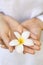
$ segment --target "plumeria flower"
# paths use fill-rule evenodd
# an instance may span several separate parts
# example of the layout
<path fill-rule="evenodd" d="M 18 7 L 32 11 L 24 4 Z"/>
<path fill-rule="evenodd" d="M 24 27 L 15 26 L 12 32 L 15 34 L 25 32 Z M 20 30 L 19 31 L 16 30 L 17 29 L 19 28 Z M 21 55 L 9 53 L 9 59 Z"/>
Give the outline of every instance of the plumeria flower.
<path fill-rule="evenodd" d="M 33 46 L 34 44 L 32 39 L 29 39 L 30 33 L 29 31 L 24 31 L 21 35 L 17 32 L 14 32 L 14 36 L 15 35 L 17 39 L 12 40 L 9 44 L 11 46 L 15 46 L 15 50 L 19 53 L 22 53 L 24 50 L 24 46 L 22 45 L 29 46 Z"/>

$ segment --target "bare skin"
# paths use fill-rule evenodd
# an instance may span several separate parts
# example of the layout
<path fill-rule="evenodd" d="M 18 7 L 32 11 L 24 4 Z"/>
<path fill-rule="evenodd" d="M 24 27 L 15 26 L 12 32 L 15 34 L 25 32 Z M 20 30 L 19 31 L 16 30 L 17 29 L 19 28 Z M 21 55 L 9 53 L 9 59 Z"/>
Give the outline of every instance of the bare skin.
<path fill-rule="evenodd" d="M 13 47 L 11 47 L 10 48 L 9 43 L 13 38 L 14 37 L 12 32 L 10 28 L 2 18 L 1 16 L 0 19 L 0 43 L 2 43 L 2 47 L 4 47 L 3 42 L 9 50 L 9 51 L 13 51 Z M 11 39 L 11 37 L 12 37 L 12 38 Z M 2 40 L 2 41 L 1 42 L 1 40 Z"/>
<path fill-rule="evenodd" d="M 29 30 L 30 30 L 31 34 L 31 36 L 34 40 L 35 46 L 34 44 L 34 48 L 33 46 L 32 49 L 39 50 L 40 48 L 41 43 L 40 42 L 41 31 L 43 30 L 43 22 L 40 20 L 36 18 L 32 18 L 34 19 L 24 21 L 22 24 L 23 26 Z M 35 36 L 33 36 L 34 33 Z M 27 50 L 26 50 L 27 52 L 29 51 Z"/>
<path fill-rule="evenodd" d="M 28 20 L 24 22 L 20 25 L 17 21 L 10 17 L 5 15 L 3 16 L 3 18 L 5 22 L 8 23 L 9 26 L 10 26 L 11 29 L 14 32 L 14 31 L 18 31 L 19 33 L 22 33 L 22 31 L 27 30 L 27 29 L 30 30 L 31 33 L 31 38 L 33 38 L 34 41 L 34 46 L 33 47 L 26 47 L 26 46 L 24 46 L 24 53 L 31 53 L 31 54 L 34 54 L 35 50 L 39 50 L 40 49 L 40 41 L 39 42 L 40 34 L 41 34 L 41 30 L 42 30 L 42 23 L 40 22 L 41 21 L 35 18 L 32 19 L 30 20 Z M 35 32 L 35 30 L 37 31 Z M 35 24 L 35 23 L 37 23 Z M 15 25 L 15 24 L 17 24 Z M 24 27 L 26 27 L 24 28 Z M 36 34 L 36 33 L 38 33 Z M 41 23 L 41 24 L 40 23 Z M 27 26 L 28 25 L 28 26 Z M 6 46 L 5 47 L 6 47 Z"/>
<path fill-rule="evenodd" d="M 3 17 L 4 19 L 8 24 L 14 33 L 14 31 L 19 31 L 17 32 L 21 33 L 25 30 L 28 30 L 21 25 L 19 24 L 21 23 L 19 23 L 15 20 L 9 16 L 5 16 Z M 34 52 L 34 49 L 31 49 L 31 47 L 24 46 L 24 51 L 27 49 L 28 51 L 28 53 L 34 54 L 35 50 Z M 16 24 L 16 25 L 15 26 L 15 24 Z M 24 52 L 24 53 L 25 53 L 26 52 Z"/>
<path fill-rule="evenodd" d="M 26 28 L 25 30 L 28 29 L 31 32 L 31 38 L 33 38 L 34 39 L 34 43 L 35 43 L 34 47 L 31 47 L 29 48 L 29 47 L 24 46 L 25 49 L 24 49 L 24 53 L 26 52 L 26 53 L 34 53 L 35 51 L 34 50 L 40 50 L 40 46 L 41 44 L 40 44 L 40 35 L 41 35 L 41 32 L 43 27 L 42 27 L 43 25 L 42 25 L 42 22 L 39 19 L 36 18 L 33 18 L 34 19 L 28 20 L 22 23 L 20 26 L 18 23 L 16 27 L 14 24 L 16 24 L 17 22 L 13 19 L 8 16 L 6 16 L 5 20 L 7 21 L 7 22 L 10 25 L 11 28 L 14 31 L 15 29 L 14 28 L 19 29 L 17 31 L 21 33 L 22 31 L 24 31 L 24 28 L 22 26 L 24 26 Z M 10 21 L 8 22 L 8 20 Z M 21 26 L 21 25 L 23 25 Z M 14 26 L 12 27 L 12 26 Z M 14 21 L 15 21 L 15 22 Z M 15 23 L 16 22 L 16 23 Z M 12 24 L 12 25 L 11 24 Z M 18 27 L 17 27 L 18 26 Z"/>

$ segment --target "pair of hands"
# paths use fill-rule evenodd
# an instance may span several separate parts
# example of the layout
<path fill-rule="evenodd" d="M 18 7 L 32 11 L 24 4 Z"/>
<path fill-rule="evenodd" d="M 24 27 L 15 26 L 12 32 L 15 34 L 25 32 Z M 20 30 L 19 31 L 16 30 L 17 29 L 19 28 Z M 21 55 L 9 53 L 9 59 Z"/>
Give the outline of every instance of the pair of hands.
<path fill-rule="evenodd" d="M 2 48 L 6 48 L 10 50 L 8 51 L 12 51 L 16 48 L 14 47 L 9 46 L 9 42 L 16 37 L 14 36 L 13 32 L 15 31 L 19 31 L 17 32 L 21 33 L 25 30 L 29 30 L 31 33 L 30 37 L 32 38 L 34 42 L 34 46 L 30 47 L 24 46 L 24 53 L 29 53 L 34 54 L 35 52 L 35 50 L 40 50 L 40 44 L 41 46 L 40 42 L 40 38 L 41 32 L 43 28 L 43 24 L 39 19 L 35 18 L 31 19 L 32 20 L 27 20 L 20 24 L 21 23 L 19 23 L 15 20 L 9 16 L 8 16 L 1 14 L 0 15 L 0 42 L 2 45 L 1 46 Z"/>

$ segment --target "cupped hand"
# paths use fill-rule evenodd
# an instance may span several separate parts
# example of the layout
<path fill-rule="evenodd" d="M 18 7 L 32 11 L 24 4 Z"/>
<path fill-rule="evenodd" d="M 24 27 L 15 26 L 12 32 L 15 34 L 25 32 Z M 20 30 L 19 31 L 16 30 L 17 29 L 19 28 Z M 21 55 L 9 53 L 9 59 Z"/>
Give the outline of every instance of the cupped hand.
<path fill-rule="evenodd" d="M 15 20 L 9 16 L 5 16 L 3 17 L 4 19 L 8 24 L 12 30 L 14 33 L 14 31 L 18 31 L 20 33 L 24 32 L 23 31 L 28 29 L 31 33 L 31 38 L 32 38 L 34 42 L 34 46 L 32 47 L 30 47 L 24 46 L 24 53 L 30 53 L 32 54 L 36 51 L 34 50 L 39 50 L 40 48 L 40 40 L 39 42 L 41 32 L 42 26 L 42 24 L 40 24 L 40 20 L 36 18 L 34 18 L 30 20 L 28 20 L 24 22 L 20 25 L 20 23 L 19 23 Z"/>
<path fill-rule="evenodd" d="M 3 47 L 4 47 L 5 44 L 5 48 L 6 47 L 10 50 L 8 51 L 13 51 L 14 50 L 13 47 L 9 46 L 9 42 L 14 38 L 14 36 L 10 28 L 1 15 L 0 16 L 0 46 Z"/>
<path fill-rule="evenodd" d="M 40 20 L 36 18 L 32 18 L 34 19 L 27 20 L 22 23 L 23 26 L 28 29 L 31 33 L 31 38 L 32 38 L 34 42 L 34 46 L 32 47 L 31 48 L 35 50 L 40 50 L 40 46 L 41 46 L 40 40 L 41 32 L 43 28 L 43 22 Z"/>
<path fill-rule="evenodd" d="M 28 29 L 24 28 L 24 24 L 23 22 L 20 26 L 20 23 L 19 23 L 15 20 L 9 16 L 5 16 L 3 17 L 4 19 L 8 24 L 14 33 L 14 31 L 16 31 L 20 33 L 21 33 L 25 30 L 26 30 Z M 32 47 L 34 46 L 30 47 L 24 46 L 24 54 L 25 52 L 28 53 L 34 54 L 34 52 L 35 52 L 33 48 Z M 37 42 L 34 42 L 39 44 L 39 41 L 34 40 Z M 36 37 L 34 34 L 32 35 L 35 37 Z M 32 34 L 32 33 L 31 32 L 31 34 Z M 39 48 L 39 47 L 38 46 L 38 48 Z"/>

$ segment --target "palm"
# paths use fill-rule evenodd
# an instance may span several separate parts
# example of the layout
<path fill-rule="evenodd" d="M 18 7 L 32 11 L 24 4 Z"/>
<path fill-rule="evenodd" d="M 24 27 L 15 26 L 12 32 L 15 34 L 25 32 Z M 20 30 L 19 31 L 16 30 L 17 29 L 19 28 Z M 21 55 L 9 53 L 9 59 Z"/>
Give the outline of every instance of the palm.
<path fill-rule="evenodd" d="M 42 22 L 38 19 L 36 18 L 32 18 L 34 19 L 28 20 L 22 23 L 23 26 L 28 29 L 31 33 L 31 38 L 33 38 L 35 44 L 34 47 L 30 47 L 35 50 L 39 50 L 40 48 L 40 38 L 41 32 L 43 28 L 43 22 Z"/>
<path fill-rule="evenodd" d="M 32 33 L 31 36 L 32 38 L 37 39 L 39 40 L 40 38 L 41 31 L 41 27 L 38 19 L 32 18 L 34 19 L 28 20 L 22 23 L 22 25 L 28 29 L 29 30 L 31 31 L 29 32 L 33 33 L 33 34 Z M 35 37 L 32 35 L 34 34 L 35 36 Z"/>

